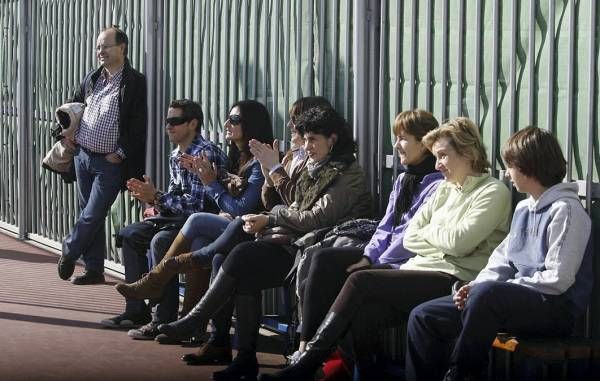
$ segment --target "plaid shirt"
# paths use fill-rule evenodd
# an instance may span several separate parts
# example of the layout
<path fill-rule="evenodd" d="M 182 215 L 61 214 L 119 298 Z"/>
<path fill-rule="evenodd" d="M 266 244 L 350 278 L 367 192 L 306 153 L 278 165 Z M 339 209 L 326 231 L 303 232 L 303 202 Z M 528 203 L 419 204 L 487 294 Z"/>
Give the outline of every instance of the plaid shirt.
<path fill-rule="evenodd" d="M 171 154 L 169 159 L 170 173 L 170 180 L 168 191 L 159 197 L 157 206 L 160 211 L 167 211 L 176 214 L 183 214 L 188 215 L 205 210 L 205 199 L 206 191 L 204 186 L 198 177 L 184 168 L 179 163 L 179 158 L 182 154 L 177 147 Z M 204 139 L 201 135 L 197 135 L 185 152 L 194 156 L 205 154 L 210 161 L 216 164 L 219 170 L 217 177 L 221 179 L 227 174 L 226 169 L 227 157 L 223 151 L 213 143 Z"/>
<path fill-rule="evenodd" d="M 96 82 L 92 92 L 85 101 L 86 105 L 79 127 L 75 137 L 77 143 L 90 151 L 98 153 L 106 153 L 117 152 L 121 157 L 125 157 L 123 150 L 118 146 L 119 132 L 119 89 L 123 72 L 123 67 L 110 78 L 107 71 L 103 70 L 101 76 Z"/>

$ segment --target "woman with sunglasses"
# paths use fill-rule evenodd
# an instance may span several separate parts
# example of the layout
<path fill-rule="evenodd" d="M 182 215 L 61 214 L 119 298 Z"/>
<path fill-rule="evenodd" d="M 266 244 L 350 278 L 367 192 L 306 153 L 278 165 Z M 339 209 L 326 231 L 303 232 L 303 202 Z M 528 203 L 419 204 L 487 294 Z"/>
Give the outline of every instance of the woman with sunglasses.
<path fill-rule="evenodd" d="M 170 297 L 178 295 L 177 279 L 172 271 L 165 267 L 165 263 L 178 253 L 189 252 L 192 246 L 197 249 L 209 244 L 221 234 L 234 217 L 257 211 L 262 209 L 260 195 L 264 179 L 259 162 L 255 159 L 250 151 L 248 142 L 253 139 L 266 143 L 273 140 L 270 116 L 264 105 L 253 100 L 246 100 L 235 103 L 230 109 L 229 115 L 224 125 L 225 137 L 229 143 L 228 162 L 228 173 L 224 178 L 218 179 L 217 168 L 203 155 L 196 156 L 184 155 L 180 159 L 183 166 L 196 174 L 203 184 L 207 195 L 219 209 L 219 215 L 202 212 L 192 214 L 187 220 L 161 262 L 149 273 L 138 281 L 131 284 L 118 283 L 115 288 L 124 296 L 138 299 L 141 292 L 150 289 L 156 284 L 160 283 L 160 293 L 153 293 L 152 298 L 160 298 L 164 292 Z M 182 314 L 187 313 L 198 301 L 208 286 L 208 278 L 206 270 L 211 265 L 209 261 L 202 266 L 191 268 L 186 273 L 186 284 Z M 164 322 L 153 321 L 139 329 L 139 337 L 155 338 L 158 334 L 157 326 Z M 172 247 L 177 247 L 181 251 L 173 251 Z M 190 257 L 183 257 L 179 260 L 186 260 Z"/>
<path fill-rule="evenodd" d="M 490 165 L 476 125 L 467 118 L 459 117 L 450 120 L 423 137 L 422 142 L 436 157 L 436 167 L 445 178 L 427 202 L 418 210 L 409 223 L 404 236 L 403 246 L 415 255 L 396 269 L 369 269 L 356 272 L 349 276 L 317 330 L 296 362 L 287 368 L 274 374 L 262 374 L 260 381 L 286 380 L 291 381 L 310 380 L 346 332 L 351 331 L 361 379 L 383 379 L 382 369 L 373 361 L 377 351 L 373 344 L 381 328 L 406 319 L 412 308 L 426 301 L 449 294 L 452 286 L 457 281 L 472 281 L 486 263 L 492 251 L 506 235 L 510 218 L 510 192 L 500 181 L 490 176 L 487 170 Z"/>
<path fill-rule="evenodd" d="M 238 339 L 238 354 L 229 367 L 212 375 L 214 380 L 231 380 L 254 379 L 258 373 L 258 364 L 256 358 L 256 344 L 261 317 L 261 292 L 265 289 L 280 286 L 293 264 L 296 250 L 291 244 L 299 237 L 314 230 L 333 226 L 340 221 L 361 217 L 370 214 L 371 199 L 365 183 L 364 173 L 357 164 L 354 156 L 355 146 L 345 122 L 334 110 L 316 107 L 309 110 L 299 116 L 296 127 L 305 139 L 304 147 L 309 160 L 296 183 L 294 202 L 289 206 L 279 206 L 267 213 L 242 216 L 243 230 L 248 234 L 256 235 L 257 241 L 239 243 L 227 255 L 216 277 L 202 299 L 187 316 L 176 322 L 159 326 L 161 332 L 173 338 L 185 337 L 198 328 L 203 329 L 211 318 L 217 313 L 229 299 L 233 299 L 237 313 L 236 332 Z"/>

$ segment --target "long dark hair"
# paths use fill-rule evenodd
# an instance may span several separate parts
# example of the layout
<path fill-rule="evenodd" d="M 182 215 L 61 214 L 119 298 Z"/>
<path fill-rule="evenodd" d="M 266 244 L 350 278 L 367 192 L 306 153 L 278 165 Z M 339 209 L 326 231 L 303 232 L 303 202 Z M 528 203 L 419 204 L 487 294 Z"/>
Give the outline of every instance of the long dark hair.
<path fill-rule="evenodd" d="M 230 166 L 230 172 L 235 173 L 239 170 L 241 153 L 243 151 L 248 158 L 252 157 L 249 148 L 248 142 L 252 139 L 258 140 L 263 143 L 271 144 L 273 141 L 273 135 L 272 126 L 269 114 L 265 106 L 261 103 L 254 100 L 244 100 L 234 103 L 230 108 L 230 113 L 233 108 L 238 107 L 240 111 L 242 131 L 245 144 L 241 152 L 233 142 L 229 142 L 229 150 L 228 155 Z"/>
<path fill-rule="evenodd" d="M 296 127 L 299 133 L 303 135 L 309 132 L 329 137 L 333 134 L 337 134 L 337 140 L 333 146 L 331 152 L 331 160 L 349 163 L 355 161 L 354 153 L 356 152 L 356 144 L 353 139 L 348 125 L 344 118 L 331 108 L 312 107 L 298 116 Z"/>

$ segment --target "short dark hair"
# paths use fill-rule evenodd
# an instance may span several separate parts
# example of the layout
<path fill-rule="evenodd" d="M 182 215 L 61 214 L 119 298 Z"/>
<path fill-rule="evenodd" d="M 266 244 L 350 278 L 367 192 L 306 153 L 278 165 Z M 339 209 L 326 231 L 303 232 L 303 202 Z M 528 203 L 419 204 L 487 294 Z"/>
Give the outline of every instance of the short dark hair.
<path fill-rule="evenodd" d="M 193 101 L 188 99 L 180 99 L 178 100 L 173 100 L 169 105 L 170 108 L 176 108 L 182 110 L 182 117 L 190 121 L 194 119 L 198 121 L 196 130 L 199 131 L 203 124 L 203 118 L 204 118 L 202 109 L 199 103 Z"/>
<path fill-rule="evenodd" d="M 295 101 L 290 108 L 289 113 L 291 117 L 293 122 L 295 123 L 298 116 L 302 113 L 306 111 L 311 108 L 316 107 L 328 108 L 333 109 L 333 107 L 327 98 L 320 96 L 309 96 L 300 98 Z"/>
<path fill-rule="evenodd" d="M 336 161 L 351 162 L 355 160 L 354 154 L 356 151 L 356 144 L 352 138 L 351 131 L 344 118 L 339 115 L 334 109 L 325 107 L 313 107 L 304 112 L 297 118 L 296 128 L 303 137 L 307 133 L 319 134 L 329 138 L 333 134 L 337 134 L 337 140 L 333 146 L 331 152 L 331 159 Z"/>
<path fill-rule="evenodd" d="M 128 37 L 126 33 L 116 25 L 111 25 L 113 26 L 108 27 L 101 31 L 102 32 L 113 31 L 115 32 L 115 43 L 118 45 L 124 44 L 125 45 L 124 54 L 126 57 L 128 53 Z"/>
<path fill-rule="evenodd" d="M 229 109 L 230 113 L 234 107 L 239 107 L 241 118 L 242 133 L 246 144 L 243 151 L 250 155 L 248 142 L 253 139 L 263 143 L 272 144 L 273 140 L 273 133 L 271 121 L 269 113 L 266 107 L 260 102 L 253 100 L 242 100 L 233 104 Z M 240 154 L 241 152 L 235 144 L 230 144 L 228 155 L 232 169 L 231 173 L 238 170 Z"/>
<path fill-rule="evenodd" d="M 533 126 L 529 126 L 512 135 L 504 145 L 502 149 L 502 157 L 505 163 L 509 167 L 518 168 L 524 175 L 535 178 L 542 186 L 549 187 L 562 182 L 566 174 L 566 162 L 559 143 L 555 137 L 548 131 Z"/>
<path fill-rule="evenodd" d="M 429 131 L 433 130 L 439 126 L 437 119 L 430 112 L 419 109 L 415 109 L 413 110 L 408 110 L 401 112 L 396 116 L 393 127 L 393 133 L 397 136 L 404 132 L 409 134 L 415 137 L 417 141 L 421 141 L 422 139 Z"/>

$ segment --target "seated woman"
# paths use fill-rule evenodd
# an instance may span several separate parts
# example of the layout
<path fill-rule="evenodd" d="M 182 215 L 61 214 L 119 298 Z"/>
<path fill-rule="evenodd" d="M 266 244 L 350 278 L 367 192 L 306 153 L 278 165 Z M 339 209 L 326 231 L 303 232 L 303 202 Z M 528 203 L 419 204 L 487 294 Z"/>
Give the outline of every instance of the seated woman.
<path fill-rule="evenodd" d="M 436 166 L 445 179 L 430 198 L 417 212 L 410 222 L 404 236 L 404 247 L 416 254 L 396 270 L 370 269 L 356 272 L 349 276 L 325 318 L 295 364 L 277 373 L 261 375 L 261 380 L 305 380 L 310 378 L 330 353 L 340 338 L 351 328 L 355 343 L 354 347 L 359 363 L 359 370 L 363 379 L 381 379 L 377 367 L 370 367 L 369 336 L 364 334 L 365 327 L 363 319 L 368 319 L 369 328 L 378 328 L 406 318 L 413 307 L 425 301 L 448 294 L 453 283 L 458 280 L 472 280 L 484 265 L 493 248 L 503 239 L 507 231 L 510 207 L 510 192 L 501 182 L 491 177 L 486 171 L 489 165 L 478 131 L 473 122 L 466 118 L 454 118 L 424 136 L 422 141 L 437 159 Z"/>
<path fill-rule="evenodd" d="M 304 351 L 307 340 L 312 338 L 350 273 L 357 270 L 371 268 L 381 268 L 396 269 L 414 255 L 403 247 L 403 239 L 408 223 L 422 205 L 436 189 L 443 177 L 435 168 L 435 158 L 421 141 L 425 134 L 438 127 L 438 122 L 432 114 L 423 110 L 412 110 L 399 113 L 394 121 L 395 146 L 401 163 L 406 171 L 399 175 L 390 194 L 386 212 L 367 246 L 363 249 L 352 247 L 345 247 L 321 249 L 314 253 L 308 272 L 308 277 L 299 285 L 302 320 L 299 350 L 292 356 L 292 360 Z"/>
<path fill-rule="evenodd" d="M 204 156 L 192 157 L 186 154 L 181 157 L 182 165 L 197 175 L 205 188 L 207 197 L 211 198 L 221 211 L 219 215 L 203 212 L 191 214 L 162 260 L 149 274 L 131 285 L 119 283 L 115 287 L 125 298 L 144 299 L 139 297 L 140 290 L 151 287 L 158 282 L 162 284 L 160 292 L 149 294 L 146 298 L 160 298 L 158 309 L 164 300 L 178 300 L 178 282 L 171 272 L 163 270 L 165 261 L 178 254 L 171 247 L 185 248 L 189 252 L 193 240 L 195 248 L 205 246 L 219 236 L 233 217 L 256 211 L 261 209 L 260 193 L 264 180 L 260 165 L 250 152 L 248 143 L 251 138 L 264 142 L 270 142 L 273 138 L 269 115 L 264 105 L 253 100 L 245 100 L 236 103 L 232 106 L 227 120 L 224 125 L 225 137 L 229 143 L 228 162 L 228 176 L 225 180 L 217 181 L 216 167 Z M 187 313 L 196 304 L 207 287 L 208 277 L 206 272 L 190 270 L 186 275 L 186 284 L 183 309 L 183 313 Z M 132 332 L 131 337 L 152 339 L 158 335 L 157 325 L 164 322 L 154 317 L 150 323 Z M 166 304 L 176 309 L 171 313 L 162 315 L 177 315 L 178 302 Z M 164 294 L 162 288 L 167 285 Z"/>
<path fill-rule="evenodd" d="M 243 217 L 245 232 L 258 235 L 257 241 L 240 243 L 229 252 L 211 286 L 202 299 L 186 317 L 176 322 L 159 326 L 160 331 L 172 337 L 180 337 L 199 327 L 205 327 L 209 319 L 232 297 L 237 312 L 236 331 L 238 338 L 238 355 L 229 367 L 212 375 L 214 380 L 238 380 L 255 378 L 258 372 L 256 356 L 256 343 L 261 316 L 261 290 L 280 286 L 293 264 L 297 248 L 290 246 L 296 237 L 317 229 L 333 226 L 336 222 L 369 215 L 371 199 L 366 187 L 364 173 L 358 166 L 354 157 L 355 145 L 344 120 L 333 109 L 313 108 L 299 116 L 296 127 L 305 138 L 305 150 L 309 158 L 307 166 L 297 181 L 294 202 L 290 207 L 281 206 L 261 215 L 247 215 Z"/>
<path fill-rule="evenodd" d="M 518 191 L 529 194 L 528 198 L 518 203 L 514 213 L 509 235 L 494 251 L 486 266 L 473 281 L 461 287 L 455 295 L 432 300 L 415 308 L 410 316 L 408 328 L 408 345 L 406 359 L 407 380 L 452 380 L 481 379 L 487 367 L 488 354 L 497 332 L 501 331 L 528 336 L 545 337 L 570 335 L 575 321 L 584 312 L 589 301 L 593 278 L 589 246 L 591 223 L 578 198 L 578 186 L 573 183 L 562 183 L 566 170 L 566 163 L 557 140 L 549 132 L 533 127 L 528 127 L 511 136 L 503 148 L 502 155 L 507 168 L 507 175 Z"/>

